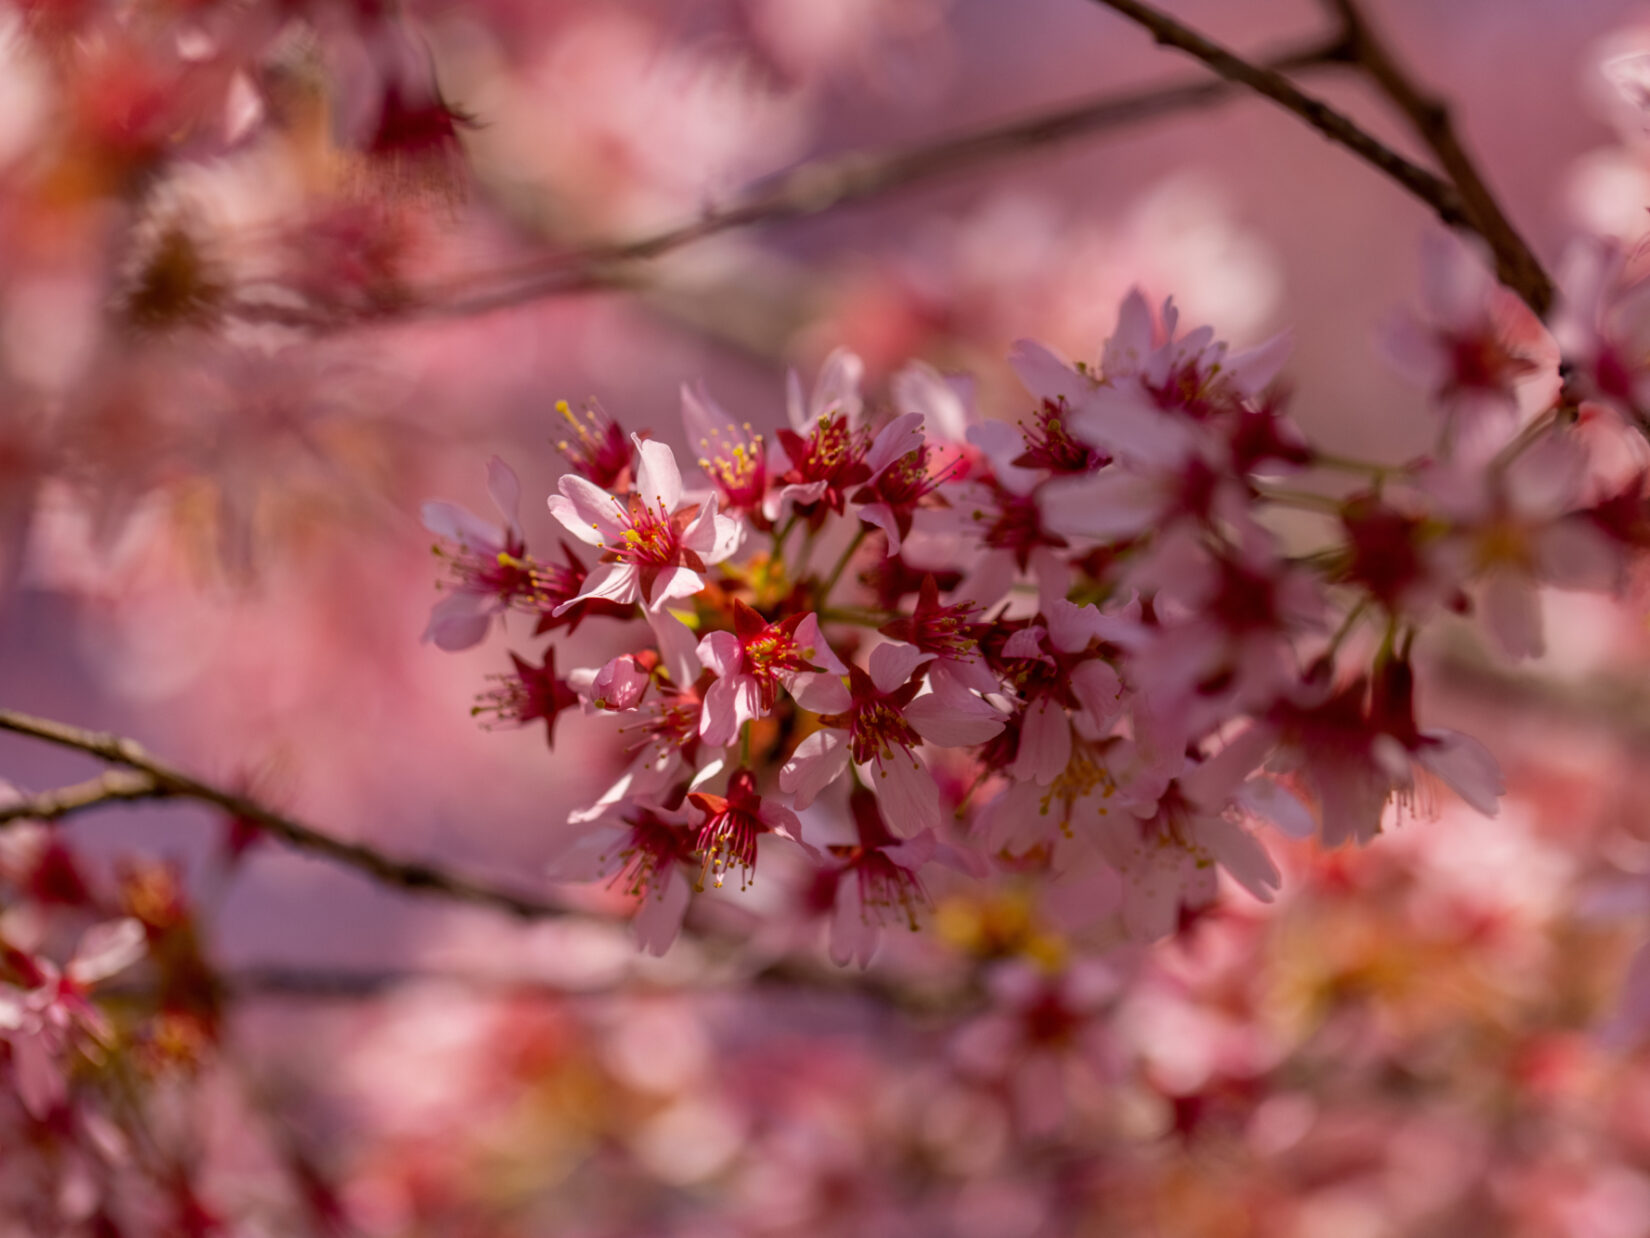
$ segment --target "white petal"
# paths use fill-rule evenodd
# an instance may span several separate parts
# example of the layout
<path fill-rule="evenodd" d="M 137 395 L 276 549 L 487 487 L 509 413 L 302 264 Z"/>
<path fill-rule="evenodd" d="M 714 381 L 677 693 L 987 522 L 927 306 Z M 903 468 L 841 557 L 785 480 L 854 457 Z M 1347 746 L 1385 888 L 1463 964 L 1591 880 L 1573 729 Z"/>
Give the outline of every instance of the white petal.
<path fill-rule="evenodd" d="M 579 602 L 591 598 L 599 598 L 624 604 L 640 601 L 640 574 L 633 565 L 615 562 L 598 564 L 586 577 L 584 592 L 554 608 L 553 616 L 558 617 L 572 608 Z"/>
<path fill-rule="evenodd" d="M 67 970 L 69 977 L 81 985 L 91 984 L 115 974 L 136 962 L 146 951 L 146 935 L 142 924 L 135 918 L 128 917 L 94 925 L 83 934 Z"/>
<path fill-rule="evenodd" d="M 677 615 L 667 610 L 644 612 L 658 644 L 665 668 L 676 685 L 683 686 L 693 683 L 701 671 L 693 632 Z"/>
<path fill-rule="evenodd" d="M 647 609 L 656 611 L 671 601 L 690 598 L 698 594 L 705 586 L 705 578 L 687 566 L 665 567 L 653 581 L 651 598 L 647 599 Z"/>

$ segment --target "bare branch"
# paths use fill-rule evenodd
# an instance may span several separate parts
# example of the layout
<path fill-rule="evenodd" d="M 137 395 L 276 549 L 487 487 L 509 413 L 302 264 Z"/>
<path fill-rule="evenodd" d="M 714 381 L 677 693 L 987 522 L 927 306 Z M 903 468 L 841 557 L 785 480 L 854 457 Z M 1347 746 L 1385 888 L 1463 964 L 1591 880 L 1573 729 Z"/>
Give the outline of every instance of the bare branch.
<path fill-rule="evenodd" d="M 405 302 L 379 312 L 374 320 L 470 316 L 553 296 L 634 286 L 634 266 L 709 238 L 742 228 L 817 214 L 933 179 L 1076 138 L 1220 103 L 1241 93 L 1233 84 L 1201 81 L 1124 94 L 1110 93 L 1051 112 L 927 144 L 889 152 L 857 152 L 810 162 L 750 187 L 728 206 L 711 210 L 693 221 L 628 241 L 580 247 L 505 269 L 417 289 Z M 1350 48 L 1339 38 L 1288 52 L 1266 62 L 1267 71 L 1294 72 L 1347 61 Z M 238 317 L 310 328 L 339 325 L 310 311 L 260 303 L 240 303 L 232 311 Z"/>
<path fill-rule="evenodd" d="M 1362 68 L 1400 110 L 1435 156 L 1458 190 L 1474 230 L 1488 242 L 1495 257 L 1499 279 L 1521 297 L 1538 316 L 1544 317 L 1551 308 L 1555 293 L 1553 282 L 1521 235 L 1512 224 L 1461 143 L 1442 100 L 1425 92 L 1404 70 L 1375 32 L 1354 0 L 1324 0 L 1339 17 L 1355 64 Z"/>
<path fill-rule="evenodd" d="M 1222 77 L 1265 96 L 1295 114 L 1332 141 L 1342 145 L 1391 178 L 1431 208 L 1446 225 L 1480 233 L 1479 224 L 1455 186 L 1383 144 L 1343 114 L 1297 87 L 1276 68 L 1249 62 L 1154 7 L 1135 0 L 1093 0 L 1120 13 L 1151 33 L 1160 44 L 1177 48 L 1197 58 Z"/>
<path fill-rule="evenodd" d="M 164 798 L 169 794 L 149 775 L 135 770 L 112 771 L 80 783 L 25 797 L 0 805 L 0 826 L 20 819 L 55 821 L 86 810 L 117 803 Z"/>
<path fill-rule="evenodd" d="M 86 753 L 136 774 L 123 780 L 100 779 L 0 807 L 0 828 L 7 822 L 30 818 L 50 820 L 98 805 L 133 799 L 183 799 L 204 803 L 251 824 L 297 850 L 321 856 L 391 886 L 501 910 L 523 920 L 547 919 L 567 914 L 556 904 L 462 876 L 429 864 L 397 860 L 365 844 L 344 840 L 276 811 L 240 793 L 201 781 L 152 757 L 133 740 L 0 709 L 0 729 Z"/>

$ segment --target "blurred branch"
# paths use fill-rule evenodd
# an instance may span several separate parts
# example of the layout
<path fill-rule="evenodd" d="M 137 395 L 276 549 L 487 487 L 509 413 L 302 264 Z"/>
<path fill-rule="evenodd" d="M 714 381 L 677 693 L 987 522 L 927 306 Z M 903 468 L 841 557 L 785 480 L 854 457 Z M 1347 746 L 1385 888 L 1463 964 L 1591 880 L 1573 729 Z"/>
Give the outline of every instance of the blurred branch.
<path fill-rule="evenodd" d="M 92 755 L 126 771 L 0 806 L 0 825 L 24 819 L 52 820 L 105 804 L 143 799 L 191 800 L 213 806 L 300 851 L 320 856 L 369 876 L 382 884 L 500 910 L 527 921 L 565 915 L 558 905 L 451 873 L 430 864 L 397 860 L 365 844 L 344 840 L 280 813 L 240 793 L 206 783 L 155 759 L 133 740 L 0 709 L 0 729 Z"/>
<path fill-rule="evenodd" d="M 1432 674 L 1441 689 L 1475 697 L 1495 708 L 1525 710 L 1546 715 L 1557 722 L 1601 730 L 1632 751 L 1650 752 L 1650 695 L 1633 676 L 1602 672 L 1569 679 L 1506 668 L 1482 648 L 1467 642 L 1451 642 L 1440 654 Z"/>
<path fill-rule="evenodd" d="M 86 810 L 115 803 L 164 798 L 168 793 L 149 775 L 135 770 L 110 771 L 87 781 L 21 798 L 0 806 L 0 825 L 20 819 L 55 821 Z"/>
<path fill-rule="evenodd" d="M 900 976 L 788 958 L 774 961 L 756 970 L 720 969 L 713 974 L 668 979 L 648 977 L 628 969 L 591 984 L 524 975 L 492 974 L 471 969 L 386 968 L 374 969 L 297 965 L 253 965 L 227 971 L 216 978 L 224 997 L 241 1000 L 371 1001 L 412 985 L 440 983 L 480 996 L 534 996 L 560 1000 L 632 997 L 648 993 L 696 995 L 746 993 L 753 990 L 838 995 L 917 1015 L 972 1009 L 981 1005 L 983 991 L 975 970 L 940 988 L 925 987 Z M 151 997 L 153 991 L 140 982 L 116 981 L 99 985 L 100 997 Z"/>
<path fill-rule="evenodd" d="M 1464 173 L 1467 179 L 1459 187 L 1410 161 L 1375 138 L 1343 114 L 1304 92 L 1272 67 L 1250 63 L 1150 5 L 1137 0 L 1093 0 L 1116 11 L 1150 32 L 1158 42 L 1195 56 L 1222 77 L 1253 90 L 1299 116 L 1319 132 L 1371 163 L 1432 209 L 1446 225 L 1479 234 L 1496 252 L 1501 278 L 1539 314 L 1544 314 L 1552 299 L 1552 284 L 1511 226 L 1449 129 L 1447 114 L 1440 105 L 1424 98 L 1401 75 L 1361 22 L 1354 25 L 1356 14 L 1346 3 L 1342 12 L 1354 12 L 1344 38 L 1335 43 L 1380 81 L 1389 94 L 1402 87 L 1416 110 L 1409 114 L 1448 172 L 1459 181 Z"/>
<path fill-rule="evenodd" d="M 1204 81 L 1123 94 L 1112 93 L 1051 112 L 928 144 L 889 152 L 858 152 L 813 161 L 749 187 L 733 204 L 709 211 L 691 222 L 626 242 L 601 244 L 571 250 L 522 267 L 423 290 L 402 313 L 414 316 L 460 316 L 477 314 L 541 298 L 632 285 L 635 279 L 624 269 L 714 236 L 750 226 L 817 214 L 931 179 L 1075 138 L 1219 103 L 1240 93 L 1231 83 Z M 1346 61 L 1351 51 L 1343 38 L 1335 38 L 1286 53 L 1266 62 L 1268 72 L 1298 71 Z M 476 283 L 497 285 L 466 291 Z"/>
<path fill-rule="evenodd" d="M 1369 76 L 1406 117 L 1458 189 L 1474 230 L 1491 246 L 1500 280 L 1519 294 L 1537 315 L 1545 318 L 1556 293 L 1551 278 L 1509 220 L 1457 136 L 1445 102 L 1424 90 L 1407 74 L 1369 24 L 1355 0 L 1323 0 L 1342 22 L 1343 33 L 1354 63 Z"/>

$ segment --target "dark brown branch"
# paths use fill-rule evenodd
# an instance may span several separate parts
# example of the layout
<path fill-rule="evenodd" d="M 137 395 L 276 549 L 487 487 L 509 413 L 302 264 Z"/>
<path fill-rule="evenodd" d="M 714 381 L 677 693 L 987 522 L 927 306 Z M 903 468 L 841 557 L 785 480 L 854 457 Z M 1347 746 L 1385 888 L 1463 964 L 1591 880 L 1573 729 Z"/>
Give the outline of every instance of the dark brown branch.
<path fill-rule="evenodd" d="M 1252 64 L 1155 8 L 1135 0 L 1093 0 L 1125 16 L 1151 33 L 1158 43 L 1179 49 L 1197 58 L 1222 77 L 1265 96 L 1295 114 L 1326 137 L 1352 151 L 1429 206 L 1449 226 L 1478 232 L 1478 223 L 1453 185 L 1386 146 L 1342 113 L 1296 87 L 1275 66 Z"/>
<path fill-rule="evenodd" d="M 479 314 L 541 298 L 630 285 L 629 268 L 694 243 L 741 228 L 811 215 L 1015 155 L 1031 152 L 1067 140 L 1222 102 L 1240 93 L 1232 84 L 1204 81 L 1124 94 L 1112 93 L 1044 114 L 894 152 L 861 152 L 809 162 L 748 189 L 737 201 L 688 223 L 630 241 L 581 247 L 522 267 L 419 290 L 405 306 L 387 312 L 386 317 L 441 317 Z M 1293 72 L 1346 61 L 1350 49 L 1338 38 L 1289 52 L 1266 62 L 1265 72 Z M 236 312 L 284 314 L 290 326 L 294 312 L 245 305 Z"/>
<path fill-rule="evenodd" d="M 136 799 L 183 799 L 207 804 L 256 827 L 297 850 L 320 856 L 362 873 L 385 885 L 501 910 L 525 921 L 557 917 L 566 913 L 553 903 L 454 874 L 430 864 L 397 860 L 365 844 L 347 841 L 280 813 L 244 795 L 202 781 L 157 760 L 130 739 L 80 728 L 7 710 L 0 710 L 0 729 L 86 753 L 132 773 L 119 779 L 113 775 L 0 807 L 0 824 L 30 818 L 53 820 L 96 805 Z"/>
<path fill-rule="evenodd" d="M 1402 112 L 1456 186 L 1474 230 L 1491 246 L 1500 280 L 1519 295 L 1538 316 L 1545 317 L 1552 305 L 1555 293 L 1554 284 L 1522 236 L 1516 230 L 1461 143 L 1442 100 L 1424 91 L 1403 69 L 1363 15 L 1355 0 L 1324 0 L 1342 22 L 1353 60 Z"/>

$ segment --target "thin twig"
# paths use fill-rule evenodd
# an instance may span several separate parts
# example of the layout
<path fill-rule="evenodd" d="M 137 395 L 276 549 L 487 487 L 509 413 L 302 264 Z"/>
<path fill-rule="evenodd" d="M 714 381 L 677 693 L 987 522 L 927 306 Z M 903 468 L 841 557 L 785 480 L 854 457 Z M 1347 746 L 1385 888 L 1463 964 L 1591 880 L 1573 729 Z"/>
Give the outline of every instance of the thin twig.
<path fill-rule="evenodd" d="M 752 186 L 725 207 L 709 210 L 695 220 L 629 241 L 581 247 L 499 271 L 425 287 L 373 315 L 378 320 L 476 315 L 546 297 L 633 286 L 635 279 L 629 268 L 705 239 L 750 226 L 812 215 L 1011 156 L 1030 152 L 1071 139 L 1223 102 L 1240 93 L 1231 83 L 1202 81 L 1123 94 L 1111 93 L 1026 119 L 891 152 L 858 152 L 812 161 Z M 1339 37 L 1282 54 L 1266 62 L 1267 71 L 1296 72 L 1346 61 L 1350 50 Z M 237 316 L 274 319 L 286 325 L 305 325 L 305 311 L 275 305 L 237 304 Z M 316 317 L 307 326 L 338 325 Z"/>
<path fill-rule="evenodd" d="M 1135 0 L 1093 0 L 1125 16 L 1151 33 L 1158 43 L 1176 48 L 1197 58 L 1222 77 L 1253 90 L 1294 113 L 1325 136 L 1352 151 L 1424 202 L 1449 226 L 1478 231 L 1477 222 L 1454 186 L 1380 142 L 1348 117 L 1317 98 L 1302 91 L 1274 67 L 1249 62 L 1154 7 Z"/>
<path fill-rule="evenodd" d="M 553 903 L 458 875 L 427 863 L 399 861 L 365 844 L 344 840 L 276 811 L 239 793 L 207 783 L 158 761 L 131 739 L 87 730 L 9 710 L 0 710 L 0 728 L 92 755 L 146 779 L 149 784 L 141 795 L 136 777 L 122 783 L 96 780 L 32 799 L 0 806 L 0 825 L 25 818 L 51 819 L 100 804 L 133 799 L 186 799 L 210 805 L 254 826 L 298 850 L 318 855 L 372 877 L 383 884 L 501 910 L 526 921 L 563 916 L 566 911 Z M 33 811 L 43 799 L 47 812 Z"/>
<path fill-rule="evenodd" d="M 170 794 L 149 775 L 137 770 L 124 769 L 108 772 L 80 783 L 16 799 L 0 805 L 0 825 L 23 819 L 43 821 L 56 821 L 83 811 L 111 804 L 165 798 Z"/>
<path fill-rule="evenodd" d="M 1552 305 L 1555 293 L 1553 282 L 1522 236 L 1516 230 L 1461 143 L 1444 102 L 1424 90 L 1404 70 L 1374 30 L 1354 0 L 1324 0 L 1340 19 L 1355 64 L 1366 72 L 1409 121 L 1458 190 L 1474 230 L 1490 245 L 1501 281 L 1518 294 L 1538 316 L 1545 317 Z"/>

